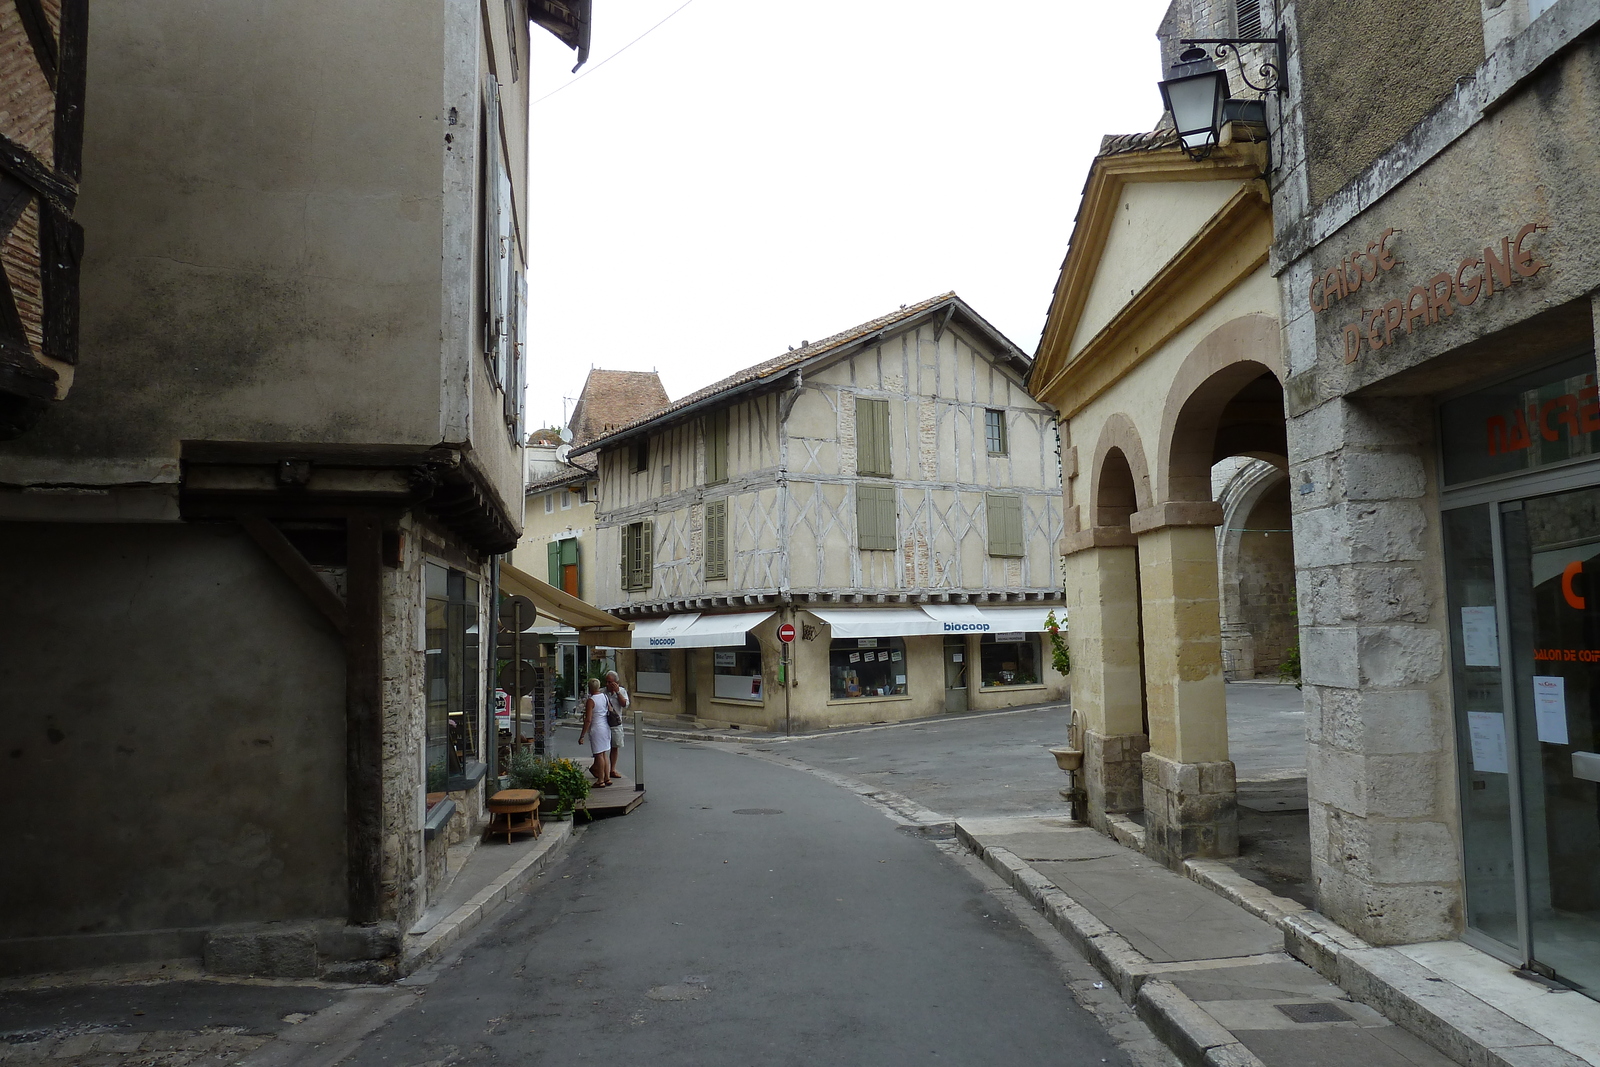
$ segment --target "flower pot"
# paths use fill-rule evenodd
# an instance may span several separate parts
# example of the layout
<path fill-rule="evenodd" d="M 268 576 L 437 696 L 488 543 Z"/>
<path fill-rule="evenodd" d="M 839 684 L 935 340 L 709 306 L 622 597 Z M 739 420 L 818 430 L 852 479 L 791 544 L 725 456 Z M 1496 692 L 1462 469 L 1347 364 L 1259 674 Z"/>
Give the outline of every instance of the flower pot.
<path fill-rule="evenodd" d="M 1049 749 L 1056 761 L 1059 768 L 1068 772 L 1078 771 L 1082 766 L 1083 754 L 1081 750 L 1063 747 Z"/>

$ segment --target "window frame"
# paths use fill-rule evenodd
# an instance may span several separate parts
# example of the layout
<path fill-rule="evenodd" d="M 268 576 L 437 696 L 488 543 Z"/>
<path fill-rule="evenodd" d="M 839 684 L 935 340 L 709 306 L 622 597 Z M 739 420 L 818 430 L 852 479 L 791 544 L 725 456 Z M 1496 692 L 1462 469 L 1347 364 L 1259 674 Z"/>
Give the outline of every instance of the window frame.
<path fill-rule="evenodd" d="M 905 698 L 910 696 L 908 660 L 904 637 L 890 637 L 872 638 L 835 638 L 830 641 L 828 652 L 828 703 L 866 701 Z M 866 652 L 885 652 L 891 657 L 882 663 L 888 668 L 884 685 L 896 691 L 887 694 L 881 693 L 849 695 L 846 685 L 835 686 L 836 671 L 849 672 L 853 666 L 848 660 L 849 655 L 856 654 L 862 658 L 857 661 L 863 663 Z M 856 667 L 857 689 L 861 688 L 859 671 Z M 846 672 L 837 679 L 842 683 L 850 676 Z M 895 677 L 906 677 L 906 682 L 894 682 Z M 897 675 L 896 664 L 902 673 Z"/>
<path fill-rule="evenodd" d="M 628 454 L 631 473 L 646 473 L 649 469 L 649 439 L 643 436 L 630 443 Z"/>
<path fill-rule="evenodd" d="M 709 486 L 727 482 L 729 475 L 729 411 L 725 408 L 707 414 L 702 424 L 702 435 L 705 451 L 705 484 Z"/>
<path fill-rule="evenodd" d="M 1043 651 L 1041 636 L 1036 633 L 1021 632 L 1021 641 L 998 641 L 996 637 L 1009 635 L 988 633 L 979 635 L 978 678 L 980 690 L 999 690 L 1030 686 L 1045 685 Z M 986 652 L 1003 646 L 1010 647 L 1026 646 L 1030 649 L 1033 659 L 1034 677 L 1032 681 L 990 682 L 987 664 L 991 658 Z"/>
<path fill-rule="evenodd" d="M 1009 455 L 1009 437 L 1005 409 L 985 408 L 985 441 L 987 454 L 999 456 Z"/>
<path fill-rule="evenodd" d="M 643 520 L 623 525 L 620 558 L 622 587 L 626 591 L 649 590 L 653 584 L 653 520 Z"/>

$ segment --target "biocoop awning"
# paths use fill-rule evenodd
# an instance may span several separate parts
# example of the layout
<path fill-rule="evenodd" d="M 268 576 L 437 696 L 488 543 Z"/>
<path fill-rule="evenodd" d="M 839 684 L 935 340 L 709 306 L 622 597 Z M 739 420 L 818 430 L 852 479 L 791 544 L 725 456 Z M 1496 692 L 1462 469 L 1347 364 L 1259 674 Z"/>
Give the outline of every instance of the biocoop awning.
<path fill-rule="evenodd" d="M 632 644 L 616 646 L 640 649 L 687 648 L 718 647 L 745 644 L 748 631 L 770 619 L 776 612 L 770 611 L 718 614 L 685 613 L 635 623 L 632 635 Z"/>

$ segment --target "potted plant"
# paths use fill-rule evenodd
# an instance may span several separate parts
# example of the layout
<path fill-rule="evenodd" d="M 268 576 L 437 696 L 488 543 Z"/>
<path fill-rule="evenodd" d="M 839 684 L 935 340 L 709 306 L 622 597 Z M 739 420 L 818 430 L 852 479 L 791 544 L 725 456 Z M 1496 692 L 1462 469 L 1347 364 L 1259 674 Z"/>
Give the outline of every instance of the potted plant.
<path fill-rule="evenodd" d="M 550 812 L 554 818 L 564 818 L 572 814 L 577 803 L 586 799 L 590 790 L 590 783 L 583 769 L 573 760 L 568 757 L 544 761 L 545 775 L 543 787 L 547 803 L 554 802 Z M 585 807 L 585 815 L 592 818 Z M 541 810 L 545 810 L 542 803 Z"/>
<path fill-rule="evenodd" d="M 549 776 L 548 762 L 534 753 L 530 749 L 524 748 L 514 752 L 507 769 L 507 777 L 510 781 L 510 788 L 540 791 L 544 790 L 548 782 Z"/>

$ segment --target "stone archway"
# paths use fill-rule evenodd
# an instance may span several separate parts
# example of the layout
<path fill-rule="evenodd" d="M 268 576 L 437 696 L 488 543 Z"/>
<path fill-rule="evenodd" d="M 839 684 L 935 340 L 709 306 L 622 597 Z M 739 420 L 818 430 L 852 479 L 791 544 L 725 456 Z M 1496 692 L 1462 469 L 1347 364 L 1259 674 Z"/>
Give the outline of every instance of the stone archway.
<path fill-rule="evenodd" d="M 1150 479 L 1142 440 L 1131 418 L 1116 412 L 1102 425 L 1090 467 L 1087 528 L 1074 536 L 1080 544 L 1067 556 L 1068 588 L 1077 601 L 1070 606 L 1068 634 L 1074 661 L 1073 701 L 1085 757 L 1084 781 L 1091 824 L 1106 831 L 1108 815 L 1138 811 L 1143 807 L 1142 756 L 1148 748 L 1137 540 L 1130 527 L 1131 516 L 1150 505 Z"/>
<path fill-rule="evenodd" d="M 1224 523 L 1224 508 L 1214 497 L 1211 471 L 1220 458 L 1246 456 L 1287 465 L 1278 323 L 1267 315 L 1246 315 L 1223 324 L 1202 339 L 1183 359 L 1167 393 L 1155 466 L 1155 501 L 1129 518 L 1138 542 L 1150 751 L 1143 756 L 1147 852 L 1174 866 L 1190 856 L 1226 856 L 1238 853 L 1236 778 L 1230 757 L 1223 658 L 1216 527 Z"/>
<path fill-rule="evenodd" d="M 1248 680 L 1276 670 L 1294 636 L 1285 639 L 1283 620 L 1293 623 L 1294 578 L 1292 545 L 1288 525 L 1288 477 L 1285 468 L 1263 459 L 1232 456 L 1213 467 L 1214 496 L 1223 509 L 1223 520 L 1217 533 L 1223 671 L 1227 681 Z"/>

